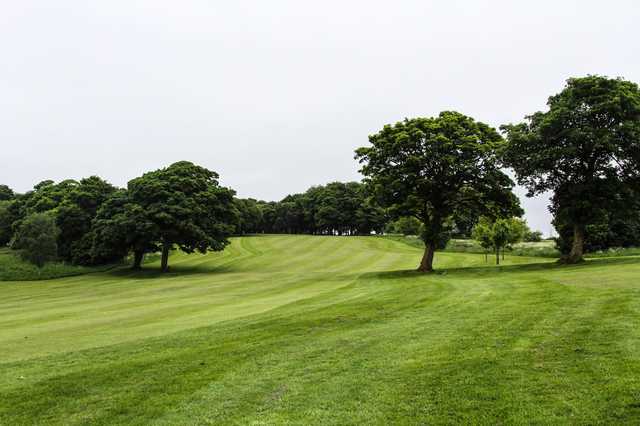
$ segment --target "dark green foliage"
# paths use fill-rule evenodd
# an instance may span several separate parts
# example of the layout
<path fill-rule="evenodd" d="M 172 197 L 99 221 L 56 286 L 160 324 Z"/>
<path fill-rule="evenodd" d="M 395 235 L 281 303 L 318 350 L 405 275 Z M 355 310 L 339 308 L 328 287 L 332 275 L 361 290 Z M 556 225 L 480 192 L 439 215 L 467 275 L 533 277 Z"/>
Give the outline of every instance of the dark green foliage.
<path fill-rule="evenodd" d="M 607 212 L 596 221 L 585 227 L 585 233 L 584 250 L 586 253 L 618 248 L 640 247 L 640 206 L 637 201 L 640 201 L 640 197 L 637 197 L 635 202 L 625 209 L 613 209 Z M 554 225 L 558 233 L 558 237 L 556 241 L 558 249 L 565 255 L 570 253 L 573 239 L 573 229 L 570 223 L 562 221 L 562 217 L 554 219 Z"/>
<path fill-rule="evenodd" d="M 11 230 L 12 235 L 20 227 L 23 220 L 30 215 L 37 213 L 48 212 L 55 220 L 59 231 L 57 243 L 57 256 L 66 261 L 78 264 L 89 264 L 93 263 L 90 255 L 92 222 L 100 205 L 115 191 L 115 187 L 98 177 L 94 176 L 77 181 L 67 179 L 57 184 L 50 180 L 44 181 L 34 186 L 35 189 L 15 198 L 7 210 L 6 216 L 12 221 Z M 0 230 L 3 221 L 0 212 Z"/>
<path fill-rule="evenodd" d="M 0 201 L 4 201 L 13 199 L 15 196 L 15 194 L 12 189 L 5 185 L 0 184 Z"/>
<path fill-rule="evenodd" d="M 416 218 L 411 216 L 404 216 L 406 217 L 401 217 L 394 221 L 389 222 L 385 230 L 388 233 L 393 233 L 407 235 L 414 235 L 418 236 L 422 235 L 422 230 L 423 226 L 421 222 Z"/>
<path fill-rule="evenodd" d="M 374 231 L 381 233 L 387 220 L 385 211 L 375 203 L 365 185 L 355 182 L 335 182 L 322 186 L 313 186 L 304 193 L 289 195 L 279 202 L 267 202 L 250 199 L 242 199 L 234 201 L 239 214 L 239 221 L 236 227 L 236 234 L 253 233 L 277 233 L 331 235 L 367 235 Z"/>
<path fill-rule="evenodd" d="M 543 238 L 543 236 L 542 232 L 538 231 L 534 231 L 530 229 L 527 229 L 524 235 L 523 240 L 523 241 L 528 242 L 541 242 Z"/>
<path fill-rule="evenodd" d="M 148 242 L 161 244 L 163 253 L 161 269 L 167 270 L 169 250 L 176 246 L 187 253 L 223 250 L 228 243 L 227 237 L 233 232 L 233 224 L 237 223 L 236 210 L 233 204 L 233 190 L 219 186 L 217 173 L 185 161 L 180 161 L 166 168 L 146 173 L 141 177 L 131 180 L 128 184 L 129 197 L 134 204 L 140 207 L 145 220 L 153 224 L 154 241 Z"/>
<path fill-rule="evenodd" d="M 45 213 L 34 213 L 25 218 L 20 225 L 12 243 L 12 248 L 18 250 L 23 258 L 41 268 L 48 261 L 56 259 L 57 255 L 57 239 L 60 232 L 52 215 Z"/>
<path fill-rule="evenodd" d="M 6 201 L 0 201 L 0 247 L 6 246 L 10 241 L 13 235 L 13 223 L 17 218 L 14 214 L 14 210 L 10 207 L 15 203 L 12 201 L 4 200 Z"/>
<path fill-rule="evenodd" d="M 455 225 L 454 220 L 457 212 L 472 213 L 475 217 L 483 214 L 495 216 L 503 215 L 508 212 L 510 216 L 521 212 L 516 198 L 511 191 L 513 183 L 498 167 L 496 152 L 505 143 L 495 129 L 456 112 L 442 112 L 438 117 L 407 119 L 392 126 L 388 124 L 378 133 L 369 137 L 371 146 L 360 148 L 356 151 L 356 157 L 363 165 L 361 171 L 368 179 L 381 205 L 389 208 L 392 214 L 398 216 L 414 216 L 424 224 L 422 236 L 426 246 L 425 253 L 419 269 L 426 272 L 432 271 L 434 249 L 445 245 Z"/>
<path fill-rule="evenodd" d="M 597 76 L 570 79 L 562 92 L 548 99 L 548 112 L 537 112 L 526 118 L 526 122 L 501 127 L 507 132 L 509 143 L 504 153 L 505 162 L 515 170 L 519 183 L 527 187 L 530 196 L 550 191 L 554 192 L 551 209 L 556 224 L 566 224 L 571 227 L 571 249 L 566 259 L 569 262 L 580 262 L 582 258 L 587 227 L 603 221 L 610 211 L 624 211 L 629 207 L 631 198 L 638 187 L 640 174 L 640 91 L 637 85 L 628 81 Z"/>
<path fill-rule="evenodd" d="M 143 207 L 133 201 L 126 190 L 118 190 L 100 208 L 93 223 L 91 255 L 95 263 L 105 263 L 120 259 L 132 252 L 134 253 L 134 268 L 140 268 L 143 255 L 150 252 L 157 252 L 160 248 L 157 242 L 159 237 L 157 228 L 147 215 Z"/>
<path fill-rule="evenodd" d="M 260 202 L 254 199 L 238 199 L 234 199 L 234 204 L 238 213 L 238 220 L 236 226 L 235 233 L 240 235 L 257 233 L 261 232 L 264 220 L 263 217 L 263 213 L 260 207 Z"/>
<path fill-rule="evenodd" d="M 92 222 L 96 215 L 99 207 L 115 192 L 116 188 L 99 177 L 94 176 L 83 179 L 67 193 L 63 203 L 57 208 L 57 223 L 62 232 L 59 241 L 59 256 L 78 264 L 91 264 L 96 263 L 90 255 L 93 237 L 91 233 Z"/>

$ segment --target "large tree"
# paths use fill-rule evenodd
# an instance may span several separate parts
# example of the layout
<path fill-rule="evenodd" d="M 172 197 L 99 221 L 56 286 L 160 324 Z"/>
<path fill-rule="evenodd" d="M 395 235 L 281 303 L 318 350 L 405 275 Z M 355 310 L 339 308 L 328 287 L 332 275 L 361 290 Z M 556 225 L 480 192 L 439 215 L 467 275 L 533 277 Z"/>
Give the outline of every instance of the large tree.
<path fill-rule="evenodd" d="M 129 253 L 133 253 L 133 269 L 140 269 L 145 253 L 156 252 L 160 249 L 158 243 L 159 239 L 159 230 L 147 215 L 144 208 L 132 200 L 127 190 L 118 190 L 103 204 L 98 211 L 92 226 L 92 242 L 91 255 L 93 263 L 106 263 L 125 258 Z"/>
<path fill-rule="evenodd" d="M 204 253 L 209 250 L 222 250 L 229 242 L 227 238 L 233 231 L 237 212 L 233 204 L 233 191 L 218 184 L 218 173 L 182 160 L 168 167 L 147 173 L 140 177 L 132 180 L 128 184 L 129 195 L 133 203 L 141 207 L 147 219 L 154 224 L 162 251 L 161 269 L 167 272 L 169 251 L 175 246 L 188 253 L 196 251 Z"/>
<path fill-rule="evenodd" d="M 449 238 L 454 216 L 459 209 L 470 209 L 475 212 L 495 215 L 497 211 L 511 210 L 519 212 L 516 198 L 509 195 L 514 184 L 499 168 L 496 151 L 505 143 L 499 133 L 489 126 L 457 112 L 448 111 L 440 113 L 439 117 L 407 119 L 394 125 L 387 125 L 378 133 L 369 137 L 370 146 L 359 148 L 356 152 L 356 157 L 363 166 L 361 170 L 377 194 L 379 202 L 397 216 L 414 216 L 424 224 L 423 236 L 425 251 L 418 270 L 424 272 L 433 272 L 433 260 L 435 249 L 444 246 Z"/>
<path fill-rule="evenodd" d="M 547 99 L 548 111 L 535 113 L 527 117 L 525 122 L 503 126 L 509 142 L 504 154 L 505 161 L 516 173 L 518 182 L 527 187 L 529 196 L 554 191 L 551 208 L 555 221 L 570 225 L 572 232 L 571 250 L 563 260 L 569 263 L 582 262 L 587 228 L 600 220 L 611 210 L 623 210 L 631 206 L 628 195 L 633 193 L 640 179 L 640 92 L 636 84 L 619 78 L 614 79 L 598 76 L 569 79 L 564 89 L 558 94 Z"/>

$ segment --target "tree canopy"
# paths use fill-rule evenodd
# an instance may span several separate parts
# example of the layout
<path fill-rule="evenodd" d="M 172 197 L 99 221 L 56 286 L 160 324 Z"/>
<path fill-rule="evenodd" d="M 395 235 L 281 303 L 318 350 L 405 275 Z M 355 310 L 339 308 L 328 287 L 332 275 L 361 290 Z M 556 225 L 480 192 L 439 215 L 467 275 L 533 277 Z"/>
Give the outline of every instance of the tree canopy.
<path fill-rule="evenodd" d="M 11 188 L 6 185 L 0 184 L 0 201 L 4 201 L 13 199 L 15 196 L 15 194 Z"/>
<path fill-rule="evenodd" d="M 428 272 L 433 271 L 433 258 L 435 249 L 444 245 L 449 238 L 456 212 L 463 210 L 477 214 L 500 215 L 508 212 L 510 216 L 521 213 L 517 198 L 511 192 L 514 182 L 500 170 L 496 153 L 503 145 L 503 139 L 497 131 L 489 126 L 457 112 L 444 111 L 438 117 L 408 119 L 385 127 L 379 132 L 369 137 L 370 146 L 359 148 L 356 152 L 356 157 L 363 166 L 361 171 L 377 196 L 379 202 L 397 216 L 414 216 L 424 224 L 422 237 L 425 243 L 425 252 L 418 270 Z"/>
<path fill-rule="evenodd" d="M 313 186 L 303 193 L 289 195 L 278 202 L 268 202 L 251 199 L 239 199 L 235 202 L 239 215 L 239 221 L 236 227 L 236 234 L 250 233 L 302 233 L 320 235 L 368 235 L 373 231 L 381 233 L 388 219 L 384 210 L 372 199 L 369 189 L 363 184 L 356 182 L 332 182 L 326 185 Z"/>
<path fill-rule="evenodd" d="M 605 216 L 610 209 L 627 209 L 640 180 L 640 92 L 636 84 L 619 78 L 615 79 L 597 76 L 569 79 L 564 89 L 558 94 L 550 97 L 547 103 L 548 111 L 535 113 L 527 117 L 522 123 L 503 126 L 509 142 L 504 153 L 505 162 L 515 171 L 519 183 L 527 187 L 529 197 L 553 190 L 551 210 L 556 220 L 569 224 L 572 230 L 572 248 L 565 260 L 572 263 L 582 261 L 586 228 Z"/>
<path fill-rule="evenodd" d="M 153 224 L 153 235 L 162 249 L 161 270 L 167 271 L 169 251 L 175 246 L 187 253 L 223 250 L 229 242 L 227 238 L 233 231 L 236 220 L 233 202 L 234 191 L 219 185 L 217 173 L 186 161 L 181 161 L 162 169 L 146 173 L 140 177 L 132 180 L 128 184 L 128 190 L 131 201 L 140 207 L 144 213 L 144 218 Z"/>

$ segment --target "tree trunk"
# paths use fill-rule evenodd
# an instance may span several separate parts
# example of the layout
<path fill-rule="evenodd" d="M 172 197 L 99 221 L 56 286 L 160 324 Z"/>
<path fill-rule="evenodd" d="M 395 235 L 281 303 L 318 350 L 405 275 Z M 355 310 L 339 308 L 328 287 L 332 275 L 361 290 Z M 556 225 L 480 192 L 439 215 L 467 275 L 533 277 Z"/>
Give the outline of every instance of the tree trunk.
<path fill-rule="evenodd" d="M 140 270 L 141 268 L 142 261 L 144 256 L 144 252 L 140 250 L 136 250 L 135 252 L 134 250 L 134 260 L 133 264 L 132 269 L 136 270 Z"/>
<path fill-rule="evenodd" d="M 424 252 L 418 271 L 423 272 L 434 272 L 433 265 L 433 261 L 435 249 L 435 243 L 426 243 Z"/>
<path fill-rule="evenodd" d="M 499 265 L 500 263 L 500 249 L 498 248 L 496 248 L 496 265 Z"/>
<path fill-rule="evenodd" d="M 502 259 L 504 262 L 505 258 L 505 249 L 503 246 L 502 251 Z"/>
<path fill-rule="evenodd" d="M 574 227 L 574 233 L 572 247 L 570 252 L 568 256 L 564 259 L 565 263 L 569 263 L 571 264 L 578 263 L 583 261 L 584 247 L 584 241 L 585 237 L 584 232 L 584 228 L 580 225 L 576 224 Z"/>
<path fill-rule="evenodd" d="M 168 259 L 169 255 L 170 245 L 167 241 L 163 242 L 162 250 L 161 265 L 161 271 L 163 272 L 167 272 L 169 268 L 168 267 Z"/>

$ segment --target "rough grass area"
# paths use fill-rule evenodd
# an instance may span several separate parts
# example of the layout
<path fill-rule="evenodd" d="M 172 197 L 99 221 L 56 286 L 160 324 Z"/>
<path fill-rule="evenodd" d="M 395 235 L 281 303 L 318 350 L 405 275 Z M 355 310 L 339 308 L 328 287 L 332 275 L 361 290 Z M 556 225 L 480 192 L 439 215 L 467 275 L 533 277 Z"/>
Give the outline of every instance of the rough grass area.
<path fill-rule="evenodd" d="M 560 256 L 560 252 L 555 248 L 555 242 L 551 240 L 546 240 L 538 242 L 524 242 L 515 244 L 512 248 L 506 250 L 506 255 L 519 256 L 548 257 L 557 258 Z M 469 239 L 452 239 L 447 243 L 446 251 L 455 252 L 480 253 L 485 253 L 485 249 L 483 249 L 477 241 Z"/>
<path fill-rule="evenodd" d="M 422 250 L 390 239 L 361 237 L 264 236 L 239 238 L 222 254 L 172 256 L 172 272 L 163 277 L 149 268 L 138 274 L 122 270 L 41 282 L 1 283 L 0 288 L 0 425 L 32 424 L 63 425 L 173 424 L 638 424 L 640 420 L 640 259 L 632 257 L 590 260 L 578 266 L 559 266 L 549 258 L 508 256 L 504 266 L 486 265 L 482 255 L 467 253 L 437 253 L 438 274 L 424 275 L 414 272 Z"/>
<path fill-rule="evenodd" d="M 550 240 L 545 240 L 540 242 L 524 242 L 515 244 L 513 248 L 507 250 L 506 255 L 518 256 L 539 257 L 557 258 L 561 255 L 555 247 L 555 242 Z M 486 252 L 477 241 L 470 239 L 452 239 L 448 242 L 444 251 L 449 252 L 468 253 L 485 254 Z M 413 247 L 423 248 L 424 244 L 420 238 L 416 236 L 406 236 L 396 234 L 383 236 L 386 238 L 396 241 L 402 242 Z"/>
<path fill-rule="evenodd" d="M 21 259 L 17 253 L 7 248 L 2 248 L 0 251 L 0 281 L 23 281 L 42 280 L 79 275 L 91 272 L 104 271 L 112 268 L 114 266 L 88 267 L 72 265 L 60 262 L 48 262 L 41 269 L 34 265 Z"/>

